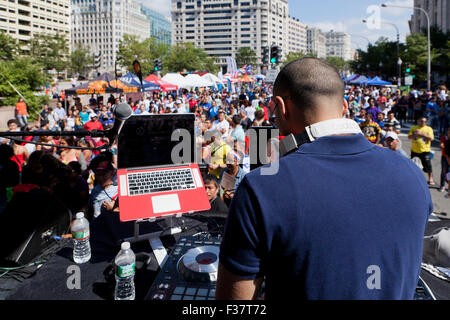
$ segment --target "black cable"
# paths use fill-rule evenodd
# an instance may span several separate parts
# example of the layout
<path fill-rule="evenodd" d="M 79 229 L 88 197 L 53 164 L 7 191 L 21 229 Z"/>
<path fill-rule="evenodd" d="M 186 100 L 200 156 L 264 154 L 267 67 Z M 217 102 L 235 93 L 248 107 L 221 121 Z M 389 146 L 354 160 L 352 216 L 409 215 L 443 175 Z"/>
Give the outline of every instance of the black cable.
<path fill-rule="evenodd" d="M 42 143 L 38 142 L 25 140 L 9 137 L 8 138 L 8 139 L 19 142 L 29 143 L 37 145 L 48 146 L 59 148 L 73 149 L 86 150 L 90 150 L 97 151 L 110 148 L 109 144 L 107 144 L 97 147 L 86 147 L 68 146 L 64 146 L 53 144 Z"/>

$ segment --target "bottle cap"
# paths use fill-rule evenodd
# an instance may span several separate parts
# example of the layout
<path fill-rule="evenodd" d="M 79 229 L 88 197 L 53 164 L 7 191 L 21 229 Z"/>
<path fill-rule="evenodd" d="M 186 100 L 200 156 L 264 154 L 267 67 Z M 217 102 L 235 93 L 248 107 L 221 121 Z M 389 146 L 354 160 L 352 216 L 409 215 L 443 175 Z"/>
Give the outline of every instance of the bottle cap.
<path fill-rule="evenodd" d="M 130 249 L 130 243 L 128 242 L 123 242 L 121 245 L 121 249 L 123 250 L 127 250 Z"/>
<path fill-rule="evenodd" d="M 76 214 L 76 218 L 79 219 L 84 218 L 84 213 L 83 212 L 79 212 Z"/>

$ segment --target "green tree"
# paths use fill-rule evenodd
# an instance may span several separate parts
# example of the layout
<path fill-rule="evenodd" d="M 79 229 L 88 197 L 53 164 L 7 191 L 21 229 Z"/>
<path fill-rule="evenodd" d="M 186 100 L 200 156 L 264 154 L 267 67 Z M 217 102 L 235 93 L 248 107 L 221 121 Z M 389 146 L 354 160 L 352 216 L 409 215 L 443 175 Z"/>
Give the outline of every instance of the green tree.
<path fill-rule="evenodd" d="M 220 68 L 214 64 L 214 58 L 209 56 L 203 49 L 199 48 L 195 48 L 194 43 L 178 43 L 170 48 L 169 53 L 164 61 L 164 65 L 165 64 L 169 72 L 194 71 L 198 71 L 217 72 Z"/>
<path fill-rule="evenodd" d="M 19 53 L 19 48 L 17 40 L 6 34 L 4 32 L 0 32 L 0 61 L 3 60 L 11 60 L 15 58 Z"/>
<path fill-rule="evenodd" d="M 143 41 L 139 41 L 137 36 L 125 34 L 122 41 L 119 44 L 117 55 L 118 64 L 126 68 L 130 72 L 134 72 L 133 65 L 134 60 L 138 60 L 141 66 L 142 74 L 147 75 L 154 72 L 154 60 L 158 58 L 162 60 L 164 69 L 165 67 L 164 59 L 168 52 L 168 46 L 157 42 L 155 38 L 148 38 Z"/>
<path fill-rule="evenodd" d="M 245 47 L 240 47 L 236 55 L 236 63 L 238 68 L 240 68 L 244 66 L 245 65 L 251 65 L 255 66 L 257 61 L 256 57 L 256 53 L 251 48 Z"/>
<path fill-rule="evenodd" d="M 88 67 L 88 66 L 93 64 L 93 57 L 90 53 L 90 50 L 87 48 L 83 48 L 79 46 L 71 53 L 70 58 L 70 70 L 80 75 L 84 75 Z"/>
<path fill-rule="evenodd" d="M 334 66 L 341 72 L 348 68 L 349 67 L 349 63 L 342 58 L 340 57 L 327 57 L 326 60 L 329 63 Z"/>
<path fill-rule="evenodd" d="M 298 60 L 305 57 L 312 57 L 317 58 L 317 53 L 314 52 L 310 53 L 304 53 L 300 51 L 296 52 L 289 52 L 285 58 L 283 62 L 282 67 L 286 66 L 288 64 L 293 61 Z"/>
<path fill-rule="evenodd" d="M 69 64 L 69 49 L 68 42 L 65 36 L 60 34 L 53 35 L 47 34 L 35 34 L 29 44 L 30 50 L 28 51 L 28 55 L 43 66 L 43 70 L 51 70 L 55 69 L 58 73 L 64 71 Z"/>
<path fill-rule="evenodd" d="M 10 83 L 25 97 L 29 110 L 30 115 L 32 120 L 34 120 L 41 107 L 49 98 L 46 96 L 36 96 L 34 92 L 40 91 L 48 80 L 48 75 L 42 72 L 41 73 L 42 66 L 29 57 L 22 57 L 7 61 L 0 61 L 0 96 L 7 98 L 1 102 L 5 105 L 15 105 L 20 95 L 11 87 Z"/>

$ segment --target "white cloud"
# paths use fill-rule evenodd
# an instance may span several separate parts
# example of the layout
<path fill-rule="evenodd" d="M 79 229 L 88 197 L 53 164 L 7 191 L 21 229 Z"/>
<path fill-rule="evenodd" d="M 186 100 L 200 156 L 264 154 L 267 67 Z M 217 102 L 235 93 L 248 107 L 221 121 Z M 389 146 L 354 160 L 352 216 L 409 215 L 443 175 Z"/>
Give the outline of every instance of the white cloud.
<path fill-rule="evenodd" d="M 160 13 L 169 18 L 171 18 L 171 0 L 140 0 L 140 4 L 141 3 L 145 6 Z"/>

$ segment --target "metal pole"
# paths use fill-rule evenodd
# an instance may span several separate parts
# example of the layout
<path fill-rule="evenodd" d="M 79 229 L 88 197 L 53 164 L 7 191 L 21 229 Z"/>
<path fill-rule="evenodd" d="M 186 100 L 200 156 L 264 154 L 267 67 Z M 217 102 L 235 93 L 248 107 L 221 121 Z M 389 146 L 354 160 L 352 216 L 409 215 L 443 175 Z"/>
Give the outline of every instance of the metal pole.
<path fill-rule="evenodd" d="M 427 62 L 427 89 L 431 91 L 431 53 L 430 32 L 430 19 L 428 13 L 423 9 L 419 7 L 415 7 L 401 6 L 386 4 L 382 4 L 381 7 L 393 7 L 413 9 L 422 11 L 425 15 L 427 19 L 427 57 L 428 55 Z"/>

